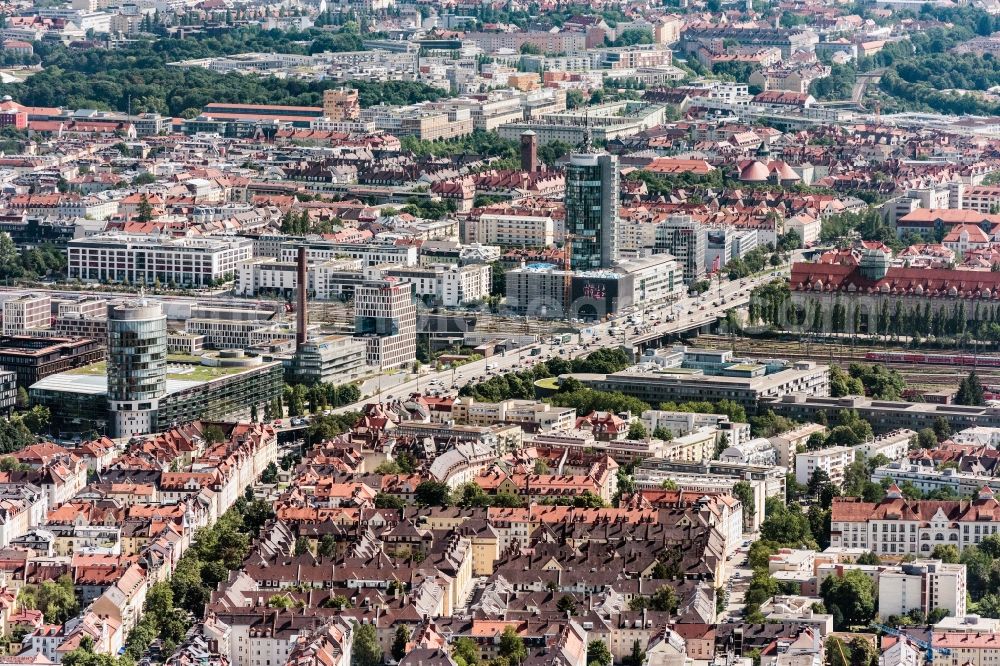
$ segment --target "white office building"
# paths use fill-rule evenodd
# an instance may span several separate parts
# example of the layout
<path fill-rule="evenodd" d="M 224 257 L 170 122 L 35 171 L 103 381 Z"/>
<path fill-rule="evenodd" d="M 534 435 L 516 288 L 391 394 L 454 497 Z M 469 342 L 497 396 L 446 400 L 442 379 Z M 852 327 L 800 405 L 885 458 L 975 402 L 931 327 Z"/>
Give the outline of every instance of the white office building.
<path fill-rule="evenodd" d="M 243 238 L 165 238 L 115 233 L 105 233 L 86 238 L 71 240 L 68 245 L 68 277 L 86 282 L 127 282 L 133 285 L 161 283 L 182 286 L 205 286 L 235 277 L 239 262 L 251 259 L 253 241 Z"/>

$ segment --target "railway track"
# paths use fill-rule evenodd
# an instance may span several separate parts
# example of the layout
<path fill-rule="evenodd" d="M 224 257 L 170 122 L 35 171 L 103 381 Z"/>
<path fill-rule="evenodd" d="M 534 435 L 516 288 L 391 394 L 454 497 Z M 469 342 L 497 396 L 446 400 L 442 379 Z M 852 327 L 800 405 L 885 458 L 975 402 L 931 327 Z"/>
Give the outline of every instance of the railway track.
<path fill-rule="evenodd" d="M 845 369 L 852 363 L 873 363 L 865 358 L 868 352 L 910 351 L 902 347 L 866 345 L 833 344 L 821 342 L 801 342 L 797 341 L 737 338 L 711 334 L 699 336 L 696 341 L 697 346 L 715 349 L 731 349 L 735 355 L 760 359 L 775 358 L 794 360 L 809 360 L 838 365 Z M 900 372 L 909 387 L 916 390 L 943 390 L 957 387 L 963 378 L 967 376 L 970 368 L 963 368 L 903 362 L 880 362 L 880 364 Z M 1000 386 L 1000 368 L 976 368 L 977 373 L 985 385 Z M 948 350 L 940 350 L 943 355 Z"/>

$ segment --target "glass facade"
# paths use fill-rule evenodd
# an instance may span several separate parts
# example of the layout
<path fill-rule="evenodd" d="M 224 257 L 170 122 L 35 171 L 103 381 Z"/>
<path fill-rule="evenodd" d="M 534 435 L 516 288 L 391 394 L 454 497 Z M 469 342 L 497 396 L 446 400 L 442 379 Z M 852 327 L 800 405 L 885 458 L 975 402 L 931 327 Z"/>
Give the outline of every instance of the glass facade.
<path fill-rule="evenodd" d="M 159 307 L 129 308 L 125 305 L 110 308 L 111 315 L 108 320 L 108 399 L 112 401 L 153 401 L 164 395 L 166 390 L 166 358 L 167 348 L 166 319 Z M 133 315 L 126 318 L 119 318 L 123 315 Z M 151 310 L 145 313 L 136 310 Z"/>
<path fill-rule="evenodd" d="M 571 269 L 575 271 L 610 267 L 617 260 L 617 232 L 619 176 L 617 158 L 609 154 L 584 154 L 572 154 L 566 169 L 566 187 L 565 198 L 566 218 L 565 223 L 571 254 Z"/>

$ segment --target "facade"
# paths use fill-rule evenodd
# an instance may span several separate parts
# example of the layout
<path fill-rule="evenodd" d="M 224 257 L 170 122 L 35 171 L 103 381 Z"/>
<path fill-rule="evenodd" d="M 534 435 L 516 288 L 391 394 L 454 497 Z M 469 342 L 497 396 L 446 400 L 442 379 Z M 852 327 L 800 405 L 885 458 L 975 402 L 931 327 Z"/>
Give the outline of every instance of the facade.
<path fill-rule="evenodd" d="M 683 215 L 674 215 L 656 227 L 655 246 L 655 252 L 660 253 L 667 252 L 674 256 L 683 267 L 685 283 L 690 284 L 699 280 L 705 275 L 705 268 L 707 234 L 702 225 L 689 216 Z"/>
<path fill-rule="evenodd" d="M 70 241 L 67 248 L 68 258 L 67 276 L 86 282 L 127 282 L 134 285 L 140 284 L 169 283 L 185 286 L 205 286 L 224 281 L 235 276 L 239 263 L 252 257 L 252 241 L 241 238 L 166 238 L 108 233 Z"/>
<path fill-rule="evenodd" d="M 0 370 L 0 412 L 9 414 L 15 406 L 17 395 L 17 389 L 18 385 L 15 372 L 4 370 Z"/>
<path fill-rule="evenodd" d="M 325 119 L 334 121 L 357 120 L 360 116 L 360 109 L 358 91 L 350 88 L 326 89 L 323 95 L 323 115 Z"/>
<path fill-rule="evenodd" d="M 555 241 L 555 222 L 551 216 L 527 211 L 516 211 L 512 212 L 487 212 L 465 221 L 464 230 L 464 241 L 500 245 L 506 247 L 550 247 Z"/>
<path fill-rule="evenodd" d="M 608 375 L 590 374 L 571 374 L 591 389 L 606 391 L 617 391 L 634 396 L 650 404 L 673 401 L 679 402 L 730 399 L 740 404 L 749 411 L 757 411 L 759 401 L 768 397 L 797 393 L 804 395 L 825 396 L 829 394 L 829 367 L 811 362 L 797 362 L 788 368 L 768 375 L 747 378 L 728 376 L 711 376 L 694 373 L 676 375 L 625 371 Z"/>
<path fill-rule="evenodd" d="M 304 242 L 294 241 L 282 243 L 279 250 L 278 259 L 283 262 L 296 262 L 299 246 L 305 243 L 307 251 L 306 256 L 308 262 L 331 260 L 346 257 L 362 260 L 362 266 L 371 266 L 388 263 L 396 263 L 406 265 L 415 265 L 418 260 L 418 248 L 413 245 L 398 245 L 390 243 L 353 243 L 310 239 Z"/>
<path fill-rule="evenodd" d="M 36 330 L 49 328 L 52 320 L 51 311 L 51 299 L 47 294 L 27 295 L 3 303 L 3 335 L 24 335 Z"/>
<path fill-rule="evenodd" d="M 159 400 L 166 394 L 166 353 L 167 341 L 166 318 L 159 304 L 144 300 L 108 305 L 108 336 L 107 397 L 110 411 L 114 416 L 113 431 L 117 437 L 127 437 L 154 431 Z"/>
<path fill-rule="evenodd" d="M 769 439 L 777 452 L 777 464 L 786 468 L 794 468 L 796 453 L 799 447 L 805 447 L 810 437 L 815 433 L 825 433 L 826 427 L 815 423 L 807 423 Z"/>
<path fill-rule="evenodd" d="M 965 319 L 963 328 L 973 326 L 975 322 L 991 323 L 997 310 L 996 299 L 1000 289 L 1000 273 L 978 270 L 890 266 L 890 257 L 878 250 L 866 250 L 862 255 L 860 265 L 797 263 L 793 265 L 790 281 L 791 302 L 804 318 L 804 327 L 813 332 L 862 333 L 908 335 L 914 331 L 923 336 L 949 334 L 959 318 Z"/>
<path fill-rule="evenodd" d="M 104 345 L 92 339 L 78 339 L 43 337 L 13 336 L 0 339 L 0 367 L 16 373 L 17 385 L 27 387 L 48 376 L 93 363 L 104 358 Z"/>
<path fill-rule="evenodd" d="M 937 418 L 945 418 L 955 430 L 976 426 L 1000 427 L 1000 407 L 972 407 L 931 403 L 916 403 L 901 401 L 880 401 L 858 396 L 833 398 L 818 394 L 790 394 L 782 396 L 762 397 L 761 409 L 773 410 L 776 414 L 803 421 L 816 421 L 820 412 L 829 414 L 843 409 L 856 410 L 860 417 L 871 424 L 875 433 L 883 433 L 906 428 L 917 430 L 933 426 Z"/>
<path fill-rule="evenodd" d="M 892 461 L 904 458 L 909 450 L 909 443 L 916 432 L 909 429 L 901 429 L 886 433 L 877 437 L 871 441 L 860 444 L 854 447 L 855 453 L 859 459 L 870 459 L 882 454 Z"/>
<path fill-rule="evenodd" d="M 341 383 L 357 377 L 369 370 L 367 363 L 367 342 L 362 339 L 345 336 L 329 335 L 331 336 L 312 337 L 304 343 L 300 344 L 289 364 L 289 374 L 298 382 L 307 384 L 322 383 Z"/>
<path fill-rule="evenodd" d="M 358 287 L 355 294 L 355 337 L 362 338 L 367 342 L 367 364 L 383 370 L 403 367 L 413 362 L 416 356 L 416 313 L 412 283 L 391 280 L 369 281 Z"/>
<path fill-rule="evenodd" d="M 576 271 L 611 267 L 618 257 L 618 243 L 619 174 L 617 157 L 604 153 L 573 153 L 566 168 L 566 192 L 565 197 L 567 242 L 571 249 L 570 268 Z"/>
<path fill-rule="evenodd" d="M 450 265 L 408 266 L 390 265 L 380 266 L 368 271 L 366 277 L 377 279 L 386 276 L 393 277 L 413 284 L 416 296 L 437 305 L 451 307 L 485 299 L 490 295 L 491 268 L 488 264 L 471 264 L 466 266 Z"/>
<path fill-rule="evenodd" d="M 841 485 L 844 479 L 844 474 L 847 466 L 854 462 L 855 456 L 855 450 L 851 447 L 841 446 L 827 448 L 799 453 L 795 455 L 795 469 L 796 481 L 801 484 L 807 484 L 817 471 L 825 472 L 833 483 Z"/>
<path fill-rule="evenodd" d="M 883 571 L 878 577 L 878 612 L 881 617 L 902 616 L 915 609 L 926 615 L 939 608 L 947 611 L 951 617 L 963 617 L 966 613 L 966 566 L 962 564 L 948 564 L 935 560 L 919 560 L 911 563 L 903 563 L 898 571 Z"/>
<path fill-rule="evenodd" d="M 938 469 L 929 465 L 912 464 L 906 460 L 897 460 L 873 470 L 871 477 L 873 482 L 880 483 L 885 479 L 898 484 L 909 483 L 922 492 L 929 493 L 939 490 L 950 490 L 961 496 L 975 495 L 984 485 L 997 482 L 997 478 L 987 473 L 981 474 L 950 468 Z"/>
<path fill-rule="evenodd" d="M 221 353 L 216 357 L 209 356 L 204 360 L 220 364 L 213 366 L 184 363 L 171 364 L 178 369 L 176 373 L 167 375 L 165 394 L 157 400 L 157 409 L 149 415 L 152 432 L 165 429 L 176 423 L 183 423 L 198 419 L 249 418 L 252 406 L 262 407 L 281 395 L 284 385 L 284 374 L 281 362 L 265 362 L 259 357 L 247 357 L 236 351 Z M 92 371 L 103 369 L 98 365 L 49 376 L 29 388 L 32 403 L 48 407 L 51 412 L 54 430 L 69 435 L 93 432 L 113 434 L 118 415 L 109 409 L 108 376 Z"/>
<path fill-rule="evenodd" d="M 835 498 L 832 505 L 831 524 L 831 547 L 869 549 L 877 554 L 929 556 L 935 546 L 941 544 L 955 545 L 961 552 L 966 546 L 978 544 L 987 536 L 997 534 L 1000 529 L 1000 504 L 989 487 L 983 487 L 974 500 L 932 501 L 905 499 L 897 485 L 889 486 L 885 499 L 878 503 L 864 502 L 856 498 Z"/>

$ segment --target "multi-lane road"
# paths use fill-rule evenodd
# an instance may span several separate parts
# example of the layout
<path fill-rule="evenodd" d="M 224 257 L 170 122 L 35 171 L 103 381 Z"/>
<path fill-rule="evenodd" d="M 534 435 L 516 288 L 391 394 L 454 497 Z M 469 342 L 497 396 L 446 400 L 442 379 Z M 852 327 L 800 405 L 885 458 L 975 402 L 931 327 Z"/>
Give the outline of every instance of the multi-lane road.
<path fill-rule="evenodd" d="M 716 283 L 704 294 L 670 302 L 629 309 L 610 320 L 588 326 L 584 325 L 573 341 L 566 343 L 545 339 L 539 342 L 450 369 L 437 371 L 428 368 L 417 374 L 398 373 L 371 378 L 362 385 L 363 398 L 359 402 L 336 409 L 341 412 L 359 409 L 369 402 L 401 398 L 416 392 L 438 391 L 448 393 L 476 381 L 481 381 L 493 375 L 524 369 L 540 361 L 558 355 L 568 359 L 583 356 L 600 347 L 631 345 L 708 324 L 724 316 L 728 310 L 746 305 L 753 288 L 787 274 L 787 268 L 738 281 Z M 541 350 L 535 355 L 531 355 L 532 349 Z"/>

